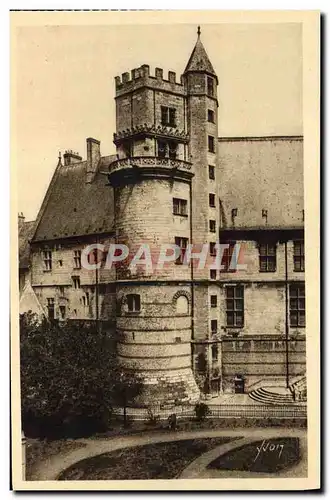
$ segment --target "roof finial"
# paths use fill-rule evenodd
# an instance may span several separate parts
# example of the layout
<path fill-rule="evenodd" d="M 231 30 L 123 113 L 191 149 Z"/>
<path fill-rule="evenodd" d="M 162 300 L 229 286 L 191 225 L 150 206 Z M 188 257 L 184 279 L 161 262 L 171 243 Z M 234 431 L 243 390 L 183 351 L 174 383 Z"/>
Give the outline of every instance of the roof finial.
<path fill-rule="evenodd" d="M 61 153 L 59 150 L 58 159 L 58 165 L 61 165 L 62 163 Z"/>
<path fill-rule="evenodd" d="M 197 31 L 198 38 L 199 38 L 201 34 L 201 30 L 199 25 Z"/>

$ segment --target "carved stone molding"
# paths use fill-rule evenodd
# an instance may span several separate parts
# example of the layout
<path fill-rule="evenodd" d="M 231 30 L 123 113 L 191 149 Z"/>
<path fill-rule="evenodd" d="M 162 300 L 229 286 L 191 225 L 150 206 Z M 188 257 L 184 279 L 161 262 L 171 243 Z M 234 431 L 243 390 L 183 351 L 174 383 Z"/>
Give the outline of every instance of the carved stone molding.
<path fill-rule="evenodd" d="M 146 156 L 141 157 L 137 157 L 125 158 L 117 160 L 109 165 L 109 172 L 111 173 L 117 170 L 125 168 L 131 168 L 147 166 L 158 166 L 173 169 L 173 168 L 186 170 L 190 171 L 192 167 L 192 164 L 188 162 L 182 160 L 166 158 L 162 158 Z"/>
<path fill-rule="evenodd" d="M 164 138 L 165 137 L 177 140 L 180 142 L 189 142 L 189 135 L 183 130 L 166 126 L 161 125 L 157 126 L 144 123 L 144 124 L 134 127 L 120 131 L 114 134 L 114 142 L 116 145 L 120 143 L 124 140 L 138 136 L 148 136 Z"/>
<path fill-rule="evenodd" d="M 183 296 L 187 298 L 189 304 L 191 304 L 191 298 L 190 293 L 184 290 L 178 290 L 174 295 L 172 299 L 172 303 L 175 303 L 179 297 Z"/>

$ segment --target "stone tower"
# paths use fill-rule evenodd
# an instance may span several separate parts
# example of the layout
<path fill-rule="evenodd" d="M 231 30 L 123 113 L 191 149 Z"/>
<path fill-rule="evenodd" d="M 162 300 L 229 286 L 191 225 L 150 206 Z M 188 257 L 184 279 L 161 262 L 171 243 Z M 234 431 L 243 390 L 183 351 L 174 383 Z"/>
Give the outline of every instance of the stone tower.
<path fill-rule="evenodd" d="M 211 264 L 214 259 L 214 245 L 219 242 L 219 200 L 217 187 L 219 182 L 218 167 L 218 108 L 217 91 L 218 79 L 200 38 L 200 29 L 198 26 L 197 41 L 184 72 L 183 77 L 187 98 L 187 120 L 189 136 L 188 151 L 188 159 L 193 164 L 195 173 L 192 183 L 192 241 L 198 253 L 204 243 L 209 245 L 209 251 L 207 263 Z M 220 379 L 212 376 L 216 366 L 220 367 L 221 351 L 218 347 L 219 334 L 218 330 L 219 320 L 219 307 L 211 307 L 211 296 L 217 298 L 215 303 L 219 304 L 219 270 L 211 270 L 208 264 L 202 269 L 196 269 L 197 260 L 193 266 L 193 291 L 194 313 L 193 336 L 193 356 L 194 372 L 203 374 L 206 383 L 204 387 L 205 392 L 211 392 L 211 378 L 220 387 Z"/>
<path fill-rule="evenodd" d="M 209 165 L 216 167 L 217 121 L 216 76 L 198 35 L 198 40 L 180 82 L 176 82 L 176 74 L 170 71 L 166 80 L 162 69 L 156 68 L 154 76 L 150 74 L 149 66 L 144 65 L 115 79 L 116 89 L 116 132 L 114 136 L 118 159 L 110 165 L 109 181 L 114 190 L 116 241 L 129 247 L 130 255 L 116 271 L 117 319 L 117 357 L 124 368 L 138 370 L 146 381 L 142 402 L 156 402 L 179 403 L 198 400 L 199 392 L 193 373 L 200 352 L 193 342 L 200 339 L 203 350 L 209 336 L 209 269 L 197 270 L 194 265 L 186 266 L 181 263 L 187 243 L 209 243 L 216 234 L 209 234 L 209 218 L 216 218 L 216 208 L 209 208 Z M 156 265 L 162 245 L 177 244 L 182 250 L 181 257 L 160 267 Z M 138 248 L 150 249 L 153 266 L 133 265 L 132 259 Z"/>

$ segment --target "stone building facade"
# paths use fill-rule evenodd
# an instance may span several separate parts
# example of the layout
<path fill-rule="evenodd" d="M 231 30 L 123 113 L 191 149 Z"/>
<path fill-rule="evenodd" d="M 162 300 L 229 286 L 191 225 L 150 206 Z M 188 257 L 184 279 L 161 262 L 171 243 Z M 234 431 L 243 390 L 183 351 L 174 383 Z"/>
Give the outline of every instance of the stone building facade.
<path fill-rule="evenodd" d="M 286 377 L 289 382 L 305 372 L 305 284 L 303 174 L 303 141 L 301 137 L 265 137 L 261 138 L 230 138 L 219 140 L 219 201 L 221 205 L 221 219 L 220 240 L 229 244 L 237 241 L 241 245 L 239 261 L 244 261 L 246 269 L 221 273 L 218 292 L 220 303 L 218 321 L 221 339 L 223 390 L 230 390 L 232 377 L 238 374 L 244 375 L 248 389 L 262 378 L 273 377 Z M 241 296 L 234 304 L 234 310 L 239 302 L 243 315 L 231 312 L 232 296 L 237 294 L 238 289 Z"/>
<path fill-rule="evenodd" d="M 116 129 L 114 136 L 116 155 L 102 157 L 98 140 L 87 138 L 87 160 L 70 151 L 60 159 L 37 219 L 31 246 L 31 283 L 40 303 L 50 316 L 59 319 L 98 319 L 116 336 L 118 358 L 123 367 L 137 369 L 145 379 L 144 401 L 173 402 L 196 401 L 201 391 L 214 396 L 223 391 L 235 391 L 235 379 L 244 377 L 246 391 L 261 379 L 301 375 L 305 370 L 305 342 L 303 168 L 303 140 L 296 137 L 218 138 L 218 78 L 198 35 L 197 42 L 180 80 L 170 70 L 166 79 L 162 69 L 156 68 L 154 75 L 146 64 L 115 79 Z M 180 258 L 160 268 L 143 266 L 129 267 L 131 257 L 141 245 L 149 245 L 153 261 L 157 259 L 161 245 L 176 244 L 184 251 L 190 242 L 197 251 L 207 244 L 213 257 L 215 244 L 220 242 L 229 245 L 223 258 L 224 270 L 216 270 L 207 265 L 200 269 L 194 261 L 187 267 Z M 127 244 L 132 254 L 123 264 L 112 269 L 86 270 L 81 264 L 81 254 L 87 245 L 103 243 L 106 250 L 110 243 Z M 244 270 L 229 269 L 235 241 L 240 243 L 239 262 L 247 266 Z"/>

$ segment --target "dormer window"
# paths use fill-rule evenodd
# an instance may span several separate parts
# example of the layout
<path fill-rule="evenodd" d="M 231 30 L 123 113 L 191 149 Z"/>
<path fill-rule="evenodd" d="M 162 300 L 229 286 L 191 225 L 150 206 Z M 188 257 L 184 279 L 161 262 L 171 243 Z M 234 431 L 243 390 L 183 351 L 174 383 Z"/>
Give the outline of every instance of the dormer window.
<path fill-rule="evenodd" d="M 168 126 L 172 128 L 176 126 L 176 109 L 163 106 L 161 106 L 161 121 L 162 125 Z"/>

